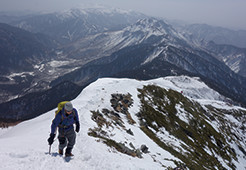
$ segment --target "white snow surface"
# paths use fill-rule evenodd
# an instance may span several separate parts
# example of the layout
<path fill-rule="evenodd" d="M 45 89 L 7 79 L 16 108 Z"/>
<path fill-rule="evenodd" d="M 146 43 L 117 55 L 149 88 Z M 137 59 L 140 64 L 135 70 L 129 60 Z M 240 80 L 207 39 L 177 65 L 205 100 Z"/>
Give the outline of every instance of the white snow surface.
<path fill-rule="evenodd" d="M 184 76 L 177 77 L 168 77 L 145 81 L 141 81 L 129 79 L 123 79 L 105 78 L 99 79 L 85 88 L 77 98 L 71 102 L 78 111 L 81 125 L 80 131 L 77 135 L 76 143 L 73 150 L 74 157 L 69 162 L 57 154 L 58 146 L 57 138 L 51 148 L 51 155 L 48 154 L 48 146 L 47 139 L 49 136 L 51 123 L 55 113 L 54 109 L 34 119 L 23 122 L 14 127 L 6 129 L 0 129 L 0 157 L 1 161 L 0 166 L 0 170 L 16 170 L 57 169 L 61 170 L 65 169 L 82 170 L 98 170 L 131 169 L 135 170 L 164 169 L 161 165 L 175 167 L 175 165 L 170 159 L 181 161 L 168 152 L 162 149 L 143 133 L 140 129 L 138 119 L 136 115 L 139 112 L 140 102 L 137 96 L 138 94 L 137 88 L 141 88 L 145 85 L 154 84 L 167 89 L 170 88 L 182 92 L 187 97 L 199 100 L 204 99 L 206 104 L 210 102 L 208 100 L 217 101 L 223 98 L 221 95 L 209 88 L 197 78 L 192 78 Z M 101 110 L 105 108 L 111 109 L 111 105 L 110 100 L 113 93 L 131 94 L 134 102 L 133 106 L 128 110 L 132 117 L 137 123 L 133 125 L 128 124 L 126 120 L 123 120 L 127 129 L 131 128 L 134 136 L 129 135 L 118 128 L 111 129 L 114 135 L 112 139 L 118 142 L 124 142 L 128 147 L 130 142 L 138 149 L 144 143 L 149 149 L 150 153 L 141 155 L 144 158 L 136 158 L 120 153 L 104 144 L 99 139 L 88 136 L 88 129 L 96 127 L 96 123 L 91 118 L 91 110 Z M 175 142 L 169 134 L 160 134 L 164 141 Z M 180 144 L 176 141 L 175 146 Z"/>

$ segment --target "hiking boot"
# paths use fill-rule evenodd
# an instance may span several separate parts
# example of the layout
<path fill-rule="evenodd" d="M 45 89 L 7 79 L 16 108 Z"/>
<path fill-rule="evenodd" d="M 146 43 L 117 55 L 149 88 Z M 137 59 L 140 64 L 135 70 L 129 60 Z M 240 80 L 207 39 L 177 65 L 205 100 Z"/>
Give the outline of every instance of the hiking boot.
<path fill-rule="evenodd" d="M 61 155 L 63 155 L 63 150 L 59 149 L 58 153 Z"/>
<path fill-rule="evenodd" d="M 70 157 L 75 156 L 71 153 L 65 153 L 65 157 Z"/>
<path fill-rule="evenodd" d="M 65 156 L 68 157 L 75 156 L 71 153 L 72 149 L 72 148 L 66 148 Z"/>

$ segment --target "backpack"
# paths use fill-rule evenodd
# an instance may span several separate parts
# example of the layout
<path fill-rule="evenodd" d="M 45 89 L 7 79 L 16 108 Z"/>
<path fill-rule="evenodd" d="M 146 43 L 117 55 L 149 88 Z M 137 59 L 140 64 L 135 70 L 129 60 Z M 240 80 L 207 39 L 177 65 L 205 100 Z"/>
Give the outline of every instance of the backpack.
<path fill-rule="evenodd" d="M 70 101 L 63 101 L 59 103 L 58 102 L 57 110 L 55 112 L 55 116 L 61 111 L 66 103 Z M 72 113 L 74 117 L 74 121 L 76 118 L 75 113 L 73 109 L 73 113 Z M 65 120 L 64 119 L 64 116 L 62 115 L 61 121 Z"/>
<path fill-rule="evenodd" d="M 59 103 L 58 102 L 57 110 L 55 112 L 55 116 L 61 111 L 66 103 L 70 101 L 63 101 Z"/>

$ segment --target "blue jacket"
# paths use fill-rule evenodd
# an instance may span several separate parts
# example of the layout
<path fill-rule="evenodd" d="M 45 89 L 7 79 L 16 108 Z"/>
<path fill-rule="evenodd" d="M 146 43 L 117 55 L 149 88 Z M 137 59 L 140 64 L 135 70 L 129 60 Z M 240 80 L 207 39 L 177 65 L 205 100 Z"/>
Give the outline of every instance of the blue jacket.
<path fill-rule="evenodd" d="M 65 112 L 64 107 L 55 117 L 52 123 L 51 128 L 51 134 L 54 134 L 56 130 L 57 127 L 62 128 L 66 131 L 71 130 L 69 129 L 74 128 L 72 124 L 79 123 L 79 119 L 77 110 L 74 108 L 73 107 L 73 112 L 71 114 L 67 116 Z"/>

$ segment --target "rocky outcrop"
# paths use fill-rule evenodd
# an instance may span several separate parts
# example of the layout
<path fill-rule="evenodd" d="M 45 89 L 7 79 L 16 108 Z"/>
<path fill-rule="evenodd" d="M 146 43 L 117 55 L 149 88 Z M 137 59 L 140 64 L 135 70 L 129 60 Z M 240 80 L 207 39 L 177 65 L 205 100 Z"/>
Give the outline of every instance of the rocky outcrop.
<path fill-rule="evenodd" d="M 114 109 L 117 112 L 122 113 L 126 115 L 129 123 L 131 124 L 135 124 L 136 123 L 132 118 L 128 110 L 128 108 L 132 106 L 133 102 L 132 97 L 131 99 L 131 94 L 127 93 L 129 94 L 123 95 L 125 94 L 112 94 L 112 99 L 110 100 L 111 104 L 111 105 Z"/>
<path fill-rule="evenodd" d="M 113 110 L 111 110 L 104 108 L 100 111 L 99 110 L 95 111 L 91 111 L 92 114 L 91 119 L 95 122 L 97 123 L 97 127 L 96 127 L 89 129 L 88 135 L 98 138 L 100 142 L 101 141 L 110 147 L 114 148 L 118 151 L 125 154 L 135 157 L 142 158 L 142 153 L 148 153 L 148 147 L 142 144 L 140 148 L 136 148 L 132 143 L 129 143 L 129 148 L 125 143 L 113 141 L 115 140 L 110 138 L 116 134 L 112 134 L 106 129 L 112 128 L 116 128 L 120 129 L 125 132 L 129 135 L 134 136 L 134 135 L 133 131 L 129 128 L 127 130 L 121 117 L 122 115 L 127 117 L 128 123 L 130 124 L 134 124 L 136 123 L 132 118 L 129 112 L 129 108 L 133 105 L 133 102 L 132 95 L 128 93 L 129 94 L 113 94 L 111 95 L 112 97 L 110 101 L 111 102 L 111 106 Z"/>

